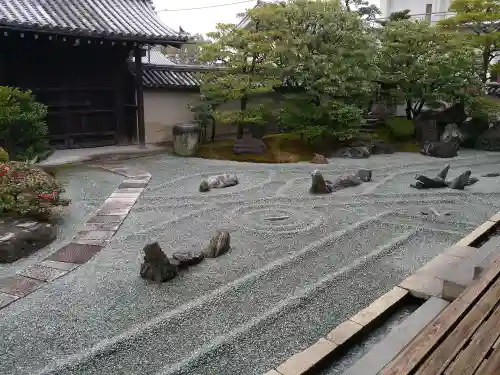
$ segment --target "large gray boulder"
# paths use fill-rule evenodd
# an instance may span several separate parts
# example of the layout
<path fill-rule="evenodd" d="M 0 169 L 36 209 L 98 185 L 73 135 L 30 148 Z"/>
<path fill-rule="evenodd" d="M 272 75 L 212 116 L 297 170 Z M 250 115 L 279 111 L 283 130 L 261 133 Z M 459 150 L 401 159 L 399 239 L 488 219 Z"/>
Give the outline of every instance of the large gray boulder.
<path fill-rule="evenodd" d="M 458 155 L 459 144 L 452 142 L 448 142 L 439 141 L 435 142 L 426 142 L 420 152 L 424 155 L 429 156 L 440 158 L 450 158 L 454 157 Z"/>
<path fill-rule="evenodd" d="M 233 155 L 250 154 L 254 154 L 258 155 L 266 153 L 267 148 L 265 144 L 261 139 L 250 137 L 243 137 L 245 138 L 238 139 L 234 142 L 233 147 Z"/>
<path fill-rule="evenodd" d="M 199 192 L 205 192 L 210 190 L 213 188 L 223 188 L 237 185 L 240 182 L 235 174 L 227 174 L 220 174 L 222 175 L 211 176 L 206 179 L 202 180 L 199 187 Z"/>
<path fill-rule="evenodd" d="M 230 232 L 218 230 L 216 234 L 211 238 L 208 244 L 203 251 L 203 255 L 208 258 L 213 258 L 218 257 L 228 252 L 230 248 Z"/>
<path fill-rule="evenodd" d="M 154 242 L 145 246 L 143 250 L 145 254 L 143 263 L 141 265 L 140 272 L 140 276 L 145 279 L 159 283 L 168 281 L 174 278 L 178 273 L 178 269 L 176 265 L 172 264 L 159 245 L 158 242 Z"/>
<path fill-rule="evenodd" d="M 27 219 L 17 219 L 5 217 L 0 222 L 0 263 L 10 263 L 29 255 L 38 250 L 48 245 L 54 241 L 56 237 L 56 229 L 51 223 L 42 223 Z"/>
<path fill-rule="evenodd" d="M 319 170 L 314 170 L 311 175 L 312 180 L 310 189 L 310 193 L 315 194 L 328 194 L 332 192 L 331 186 L 332 184 L 329 180 L 325 180 L 323 176 Z"/>
<path fill-rule="evenodd" d="M 500 126 L 493 126 L 488 129 L 481 134 L 478 138 L 476 142 L 476 148 L 480 150 L 489 151 L 500 151 Z"/>

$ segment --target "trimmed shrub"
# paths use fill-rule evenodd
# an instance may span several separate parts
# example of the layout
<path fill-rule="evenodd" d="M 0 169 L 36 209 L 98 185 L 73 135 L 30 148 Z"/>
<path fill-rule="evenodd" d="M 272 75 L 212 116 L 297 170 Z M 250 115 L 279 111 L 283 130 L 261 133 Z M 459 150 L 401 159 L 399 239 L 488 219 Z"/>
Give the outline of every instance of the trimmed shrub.
<path fill-rule="evenodd" d="M 412 121 L 404 118 L 399 117 L 395 117 L 387 120 L 386 122 L 389 129 L 390 135 L 393 139 L 401 141 L 410 140 L 413 136 L 415 131 L 415 127 Z"/>
<path fill-rule="evenodd" d="M 63 186 L 52 176 L 48 173 L 27 163 L 19 162 L 9 162 L 0 165 L 0 210 L 3 214 L 25 216 L 32 217 L 36 219 L 45 220 L 49 219 L 55 208 L 59 206 L 67 206 L 71 201 L 60 196 L 65 191 Z"/>
<path fill-rule="evenodd" d="M 30 160 L 36 157 L 40 153 L 45 152 L 48 148 L 48 143 L 46 137 L 48 130 L 45 120 L 47 113 L 47 106 L 37 102 L 31 91 L 24 91 L 13 87 L 0 86 L 0 139 L 4 141 L 6 148 L 12 160 Z"/>
<path fill-rule="evenodd" d="M 302 133 L 308 140 L 314 142 L 320 140 L 330 140 L 347 141 L 355 138 L 358 134 L 361 127 L 365 125 L 366 121 L 361 110 L 357 107 L 340 101 L 333 100 L 329 100 L 319 103 L 312 97 L 305 94 L 297 94 L 285 96 L 279 118 L 282 127 L 293 131 Z"/>
<path fill-rule="evenodd" d="M 9 155 L 7 151 L 4 148 L 0 147 L 0 163 L 5 163 L 9 161 Z"/>

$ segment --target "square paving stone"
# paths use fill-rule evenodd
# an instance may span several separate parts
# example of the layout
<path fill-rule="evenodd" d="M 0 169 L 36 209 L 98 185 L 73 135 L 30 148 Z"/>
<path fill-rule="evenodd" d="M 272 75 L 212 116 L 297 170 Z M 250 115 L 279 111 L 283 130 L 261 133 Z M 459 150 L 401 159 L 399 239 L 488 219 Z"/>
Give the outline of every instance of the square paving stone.
<path fill-rule="evenodd" d="M 350 320 L 348 320 L 335 327 L 326 337 L 329 341 L 333 342 L 338 345 L 343 345 L 352 340 L 363 328 L 363 326 Z"/>
<path fill-rule="evenodd" d="M 126 215 L 102 215 L 98 216 L 96 215 L 89 219 L 87 223 L 116 223 L 121 224 L 124 220 L 126 217 Z"/>
<path fill-rule="evenodd" d="M 408 291 L 399 287 L 395 287 L 388 292 L 380 297 L 367 307 L 357 313 L 357 314 L 350 318 L 350 320 L 363 326 L 366 326 L 370 324 L 374 323 L 382 316 L 388 312 L 399 303 L 402 299 L 408 295 Z"/>
<path fill-rule="evenodd" d="M 334 352 L 333 351 L 337 348 L 337 345 L 323 338 L 321 338 L 318 342 L 303 351 L 296 354 L 275 369 L 282 375 L 302 375 L 308 373 L 313 369 L 321 362 Z"/>
<path fill-rule="evenodd" d="M 104 247 L 100 245 L 80 244 L 74 243 L 70 243 L 62 248 L 46 259 L 47 260 L 70 263 L 81 264 L 85 263 L 93 256 L 101 250 Z"/>
<path fill-rule="evenodd" d="M 29 294 L 45 283 L 43 281 L 37 280 L 19 275 L 0 279 L 0 292 L 1 292 L 19 297 L 23 297 Z"/>
<path fill-rule="evenodd" d="M 443 280 L 437 278 L 431 275 L 423 273 L 417 272 L 409 277 L 399 284 L 399 287 L 406 289 L 414 296 L 417 298 L 428 299 L 432 297 L 441 297 L 442 293 L 443 284 Z"/>
<path fill-rule="evenodd" d="M 119 185 L 118 189 L 131 188 L 143 188 L 147 186 L 147 182 L 140 181 L 136 181 L 134 182 L 123 182 Z"/>
<path fill-rule="evenodd" d="M 110 222 L 112 223 L 93 223 L 87 222 L 84 227 L 84 231 L 117 231 L 121 224 L 121 222 L 116 223 Z"/>
<path fill-rule="evenodd" d="M 75 243 L 84 244 L 99 245 L 103 244 L 115 234 L 115 231 L 80 231 L 77 235 L 74 240 Z"/>
<path fill-rule="evenodd" d="M 112 207 L 108 205 L 104 205 L 97 211 L 95 215 L 98 216 L 126 216 L 129 212 L 131 208 L 131 206 Z"/>
<path fill-rule="evenodd" d="M 5 307 L 7 306 L 18 299 L 19 299 L 19 297 L 3 293 L 0 292 L 0 309 Z"/>
<path fill-rule="evenodd" d="M 54 268 L 46 267 L 42 265 L 37 264 L 23 270 L 19 272 L 20 275 L 35 279 L 42 281 L 52 281 L 66 274 L 68 271 L 59 270 Z"/>
<path fill-rule="evenodd" d="M 120 187 L 114 191 L 114 193 L 123 194 L 141 194 L 144 189 L 145 188 L 120 188 Z"/>
<path fill-rule="evenodd" d="M 65 271 L 70 271 L 74 269 L 80 265 L 78 264 L 70 263 L 47 260 L 44 260 L 39 264 L 43 266 Z"/>

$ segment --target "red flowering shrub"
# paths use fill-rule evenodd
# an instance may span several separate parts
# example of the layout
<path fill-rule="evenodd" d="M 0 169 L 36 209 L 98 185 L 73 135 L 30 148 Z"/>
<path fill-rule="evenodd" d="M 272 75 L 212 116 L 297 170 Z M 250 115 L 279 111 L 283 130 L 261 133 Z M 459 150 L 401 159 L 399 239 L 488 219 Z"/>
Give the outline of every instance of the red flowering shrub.
<path fill-rule="evenodd" d="M 69 205 L 70 201 L 60 196 L 64 191 L 64 187 L 52 176 L 46 172 L 29 164 L 20 162 L 9 162 L 0 165 L 0 213 L 27 216 L 45 220 L 49 218 L 56 207 Z"/>

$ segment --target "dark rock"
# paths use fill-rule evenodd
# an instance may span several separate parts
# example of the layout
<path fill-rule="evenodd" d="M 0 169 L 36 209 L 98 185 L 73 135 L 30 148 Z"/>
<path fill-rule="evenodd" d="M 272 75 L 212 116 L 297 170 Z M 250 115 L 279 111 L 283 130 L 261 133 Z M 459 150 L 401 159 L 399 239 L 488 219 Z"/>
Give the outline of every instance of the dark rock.
<path fill-rule="evenodd" d="M 473 148 L 477 146 L 476 145 L 478 139 L 482 133 L 489 129 L 489 125 L 487 121 L 485 121 L 474 119 L 469 120 L 465 121 L 458 126 L 462 135 L 462 139 L 461 146 L 469 148 Z"/>
<path fill-rule="evenodd" d="M 382 140 L 373 140 L 372 142 L 371 153 L 372 155 L 381 154 L 393 154 L 395 151 L 394 146 Z"/>
<path fill-rule="evenodd" d="M 195 265 L 199 263 L 204 259 L 204 254 L 200 251 L 196 251 L 193 250 L 189 251 L 184 251 L 174 252 L 172 255 L 172 259 L 177 261 L 179 263 L 177 267 L 184 268 L 190 266 Z"/>
<path fill-rule="evenodd" d="M 199 192 L 204 192 L 208 191 L 213 188 L 223 188 L 238 185 L 239 181 L 236 175 L 232 174 L 220 174 L 222 175 L 211 176 L 201 182 L 199 188 Z"/>
<path fill-rule="evenodd" d="M 490 173 L 480 176 L 483 177 L 499 177 L 500 175 L 500 173 L 498 172 L 494 173 Z"/>
<path fill-rule="evenodd" d="M 350 144 L 350 147 L 364 147 L 371 153 L 373 142 L 373 140 L 370 134 L 364 133 L 360 133 L 356 139 Z"/>
<path fill-rule="evenodd" d="M 414 188 L 421 189 L 443 188 L 448 186 L 444 180 L 437 177 L 433 178 L 431 178 L 421 175 L 419 175 L 414 178 L 417 180 L 415 184 L 410 186 Z"/>
<path fill-rule="evenodd" d="M 437 174 L 437 178 L 442 179 L 440 180 L 445 180 L 449 171 L 450 167 L 450 165 L 448 164 Z"/>
<path fill-rule="evenodd" d="M 311 161 L 311 163 L 316 164 L 327 164 L 329 163 L 325 156 L 319 154 L 315 154 L 314 158 Z"/>
<path fill-rule="evenodd" d="M 341 177 L 334 182 L 331 191 L 337 191 L 345 188 L 357 186 L 361 184 L 362 184 L 362 180 L 356 175 L 349 175 Z"/>
<path fill-rule="evenodd" d="M 208 258 L 213 258 L 218 257 L 228 252 L 230 248 L 230 232 L 222 231 L 218 230 L 216 235 L 212 237 L 207 246 L 203 251 L 204 256 Z"/>
<path fill-rule="evenodd" d="M 312 172 L 312 182 L 310 190 L 310 193 L 315 194 L 328 194 L 332 192 L 331 187 L 330 189 L 331 182 L 327 181 L 324 180 L 323 176 L 319 170 L 316 170 Z"/>
<path fill-rule="evenodd" d="M 3 218 L 0 222 L 0 263 L 10 263 L 29 255 L 38 250 L 48 245 L 54 241 L 56 237 L 56 230 L 54 226 L 48 223 L 41 223 L 26 219 Z"/>
<path fill-rule="evenodd" d="M 480 150 L 491 151 L 500 151 L 500 126 L 495 126 L 488 129 L 479 136 L 476 143 L 476 148 Z"/>
<path fill-rule="evenodd" d="M 471 171 L 466 171 L 449 183 L 448 184 L 451 189 L 464 190 L 465 188 L 469 183 L 469 179 L 471 175 Z"/>
<path fill-rule="evenodd" d="M 178 269 L 176 265 L 171 263 L 157 242 L 145 245 L 143 250 L 145 254 L 143 263 L 141 264 L 140 275 L 142 278 L 157 282 L 164 282 L 173 279 L 178 273 Z"/>
<path fill-rule="evenodd" d="M 421 154 L 434 157 L 441 158 L 450 158 L 454 157 L 458 155 L 458 151 L 459 145 L 453 142 L 447 142 L 440 141 L 436 142 L 426 142 L 422 150 L 421 149 Z"/>
<path fill-rule="evenodd" d="M 367 182 L 371 181 L 372 177 L 372 170 L 368 169 L 360 169 L 359 171 L 358 169 L 357 175 L 362 182 Z"/>
<path fill-rule="evenodd" d="M 452 142 L 459 145 L 461 144 L 464 138 L 464 137 L 457 124 L 447 124 L 441 137 L 441 141 L 446 142 Z"/>
<path fill-rule="evenodd" d="M 455 189 L 463 190 L 465 186 L 469 186 L 478 182 L 479 180 L 474 177 L 470 177 L 471 173 L 470 171 L 465 172 L 450 182 L 451 181 L 445 181 L 451 165 L 446 165 L 444 169 L 439 172 L 436 177 L 432 178 L 427 177 L 422 175 L 418 175 L 414 178 L 417 180 L 415 184 L 410 185 L 411 187 L 419 189 L 427 189 L 449 187 Z"/>
<path fill-rule="evenodd" d="M 357 159 L 370 157 L 371 155 L 369 151 L 366 147 L 362 146 L 360 147 L 349 147 L 338 150 L 337 154 L 342 157 Z"/>
<path fill-rule="evenodd" d="M 474 177 L 470 177 L 468 180 L 467 185 L 468 186 L 472 185 L 478 182 L 479 180 L 479 179 Z"/>
<path fill-rule="evenodd" d="M 436 120 L 435 119 L 434 112 L 423 112 L 413 120 L 416 132 L 417 139 L 422 142 L 435 142 L 439 140 L 439 132 Z"/>
<path fill-rule="evenodd" d="M 202 180 L 199 187 L 199 191 L 202 192 L 206 192 L 210 190 L 210 187 L 207 180 Z"/>
<path fill-rule="evenodd" d="M 248 138 L 237 139 L 233 145 L 233 154 L 237 155 L 244 154 L 255 154 L 259 155 L 265 153 L 267 149 L 265 143 L 260 139 L 252 138 Z"/>

